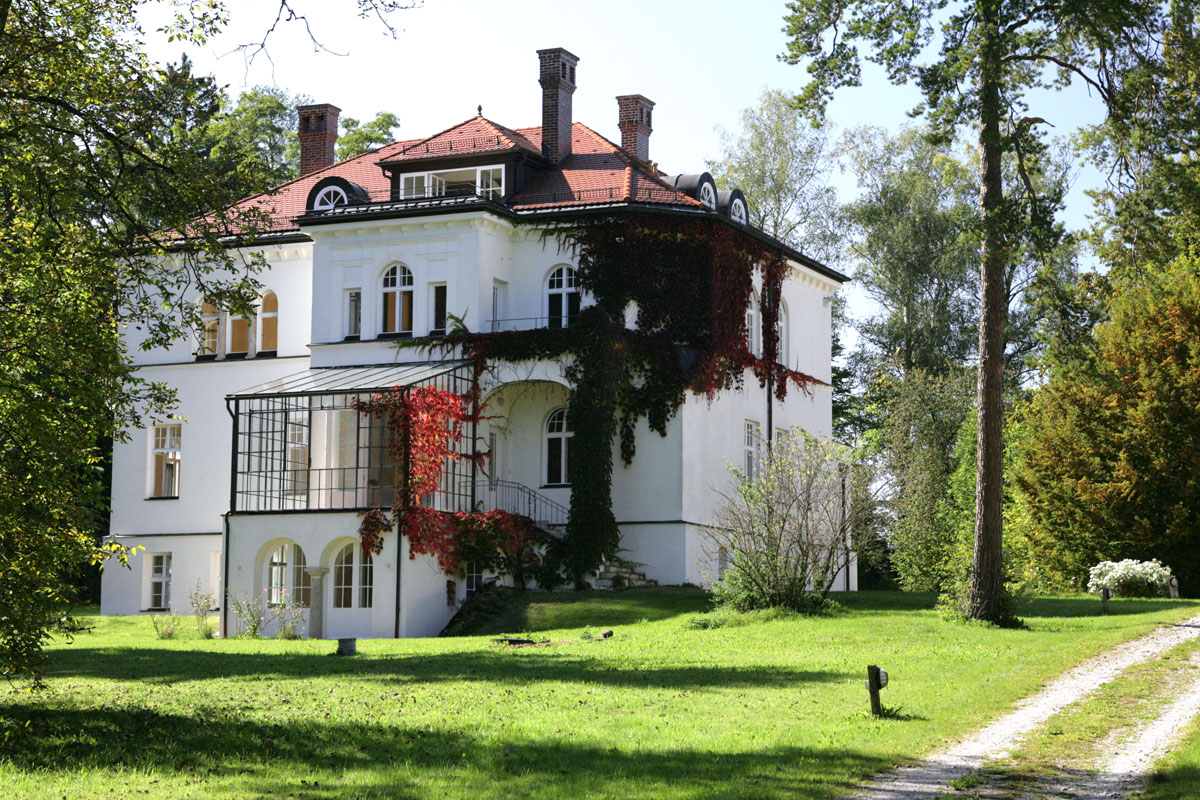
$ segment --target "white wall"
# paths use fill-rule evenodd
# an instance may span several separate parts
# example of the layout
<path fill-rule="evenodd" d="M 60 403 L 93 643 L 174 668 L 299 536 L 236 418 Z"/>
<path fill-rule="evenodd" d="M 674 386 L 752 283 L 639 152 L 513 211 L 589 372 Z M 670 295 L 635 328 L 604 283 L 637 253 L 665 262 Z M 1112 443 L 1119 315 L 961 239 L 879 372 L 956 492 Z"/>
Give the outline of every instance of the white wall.
<path fill-rule="evenodd" d="M 178 499 L 148 499 L 151 492 L 151 436 L 147 427 L 130 432 L 129 441 L 115 444 L 113 460 L 111 533 L 215 533 L 222 529 L 221 516 L 229 507 L 232 436 L 232 421 L 225 408 L 225 395 L 308 368 L 307 358 L 281 358 L 155 366 L 139 369 L 139 376 L 146 380 L 161 381 L 177 389 L 179 402 L 175 412 L 181 418 L 180 487 Z"/>
<path fill-rule="evenodd" d="M 345 542 L 357 540 L 360 518 L 355 513 L 307 513 L 299 514 L 230 515 L 229 590 L 236 597 L 258 597 L 267 585 L 266 565 L 271 551 L 286 541 L 298 544 L 305 552 L 307 566 L 331 569 L 323 578 L 324 639 L 358 632 L 339 631 L 332 618 L 332 565 L 337 552 Z M 374 560 L 373 603 L 370 613 L 370 636 L 389 639 L 395 635 L 396 581 L 399 574 L 401 612 L 399 633 L 401 637 L 437 635 L 454 614 L 462 589 L 456 585 L 456 605 L 448 605 L 446 581 L 451 578 L 442 573 L 434 558 L 422 555 L 410 560 L 407 541 L 392 532 L 383 534 L 383 550 Z M 231 635 L 238 630 L 236 618 L 230 613 L 227 622 Z"/>
<path fill-rule="evenodd" d="M 221 536 L 217 534 L 180 536 L 134 536 L 118 537 L 117 541 L 128 547 L 136 548 L 129 558 L 129 568 L 125 567 L 115 560 L 107 561 L 103 568 L 101 599 L 101 613 L 107 615 L 139 614 L 149 606 L 150 556 L 161 553 L 171 554 L 171 610 L 184 614 L 191 613 L 190 595 L 198 583 L 201 590 L 210 592 L 219 603 L 221 596 L 220 567 Z"/>

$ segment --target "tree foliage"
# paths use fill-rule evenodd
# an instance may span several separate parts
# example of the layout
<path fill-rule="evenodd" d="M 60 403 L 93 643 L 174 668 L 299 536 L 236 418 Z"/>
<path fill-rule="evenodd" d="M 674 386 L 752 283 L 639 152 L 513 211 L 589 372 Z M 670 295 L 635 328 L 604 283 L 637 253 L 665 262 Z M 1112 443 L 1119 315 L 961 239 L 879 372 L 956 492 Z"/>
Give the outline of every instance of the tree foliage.
<path fill-rule="evenodd" d="M 886 411 L 878 437 L 882 462 L 889 483 L 886 507 L 891 515 L 892 563 L 902 588 L 920 591 L 941 591 L 951 585 L 949 562 L 957 534 L 949 492 L 950 478 L 956 469 L 955 449 L 963 422 L 971 409 L 971 388 L 967 370 L 961 368 L 935 374 L 918 368 L 900 377 L 884 377 L 879 388 L 880 402 Z"/>
<path fill-rule="evenodd" d="M 1113 65 L 1112 80 L 1125 110 L 1084 131 L 1078 138 L 1081 151 L 1108 177 L 1104 186 L 1091 192 L 1099 215 L 1090 240 L 1104 262 L 1118 274 L 1133 275 L 1145 269 L 1166 264 L 1182 253 L 1175 231 L 1181 219 L 1194 228 L 1200 214 L 1200 107 L 1195 100 L 1200 92 L 1200 11 L 1193 0 L 1170 0 L 1162 34 L 1146 40 L 1141 47 Z"/>
<path fill-rule="evenodd" d="M 186 65 L 164 68 L 149 63 L 138 47 L 137 2 L 129 0 L 23 0 L 0 3 L 0 262 L 0 480 L 6 488 L 0 506 L 0 675 L 40 674 L 42 645 L 54 628 L 63 625 L 71 590 L 63 575 L 121 548 L 100 547 L 89 534 L 102 508 L 100 442 L 169 411 L 170 391 L 138 379 L 120 335 L 124 328 L 140 326 L 148 349 L 187 335 L 198 309 L 182 299 L 199 290 L 228 309 L 245 310 L 256 294 L 257 260 L 224 249 L 233 233 L 250 243 L 263 218 L 256 212 L 219 211 L 195 220 L 191 210 L 219 208 L 225 191 L 192 137 L 213 111 L 213 86 L 192 76 Z"/>
<path fill-rule="evenodd" d="M 1074 79 L 1087 82 L 1114 116 L 1125 115 L 1124 88 L 1116 79 L 1115 65 L 1144 56 L 1159 57 L 1153 42 L 1163 27 L 1159 3 L 1142 0 L 1107 0 L 1103 3 L 979 0 L 920 0 L 904 4 L 883 0 L 792 0 L 784 25 L 789 38 L 783 58 L 791 63 L 805 63 L 811 79 L 796 98 L 797 105 L 819 120 L 835 90 L 862 82 L 860 44 L 894 83 L 916 82 L 924 98 L 916 113 L 926 114 L 936 136 L 950 142 L 963 127 L 973 127 L 978 150 L 980 277 L 976 531 L 968 615 L 997 622 L 1003 619 L 1002 517 L 1004 342 L 1007 302 L 1006 281 L 1014 235 L 1029 236 L 1038 254 L 1057 247 L 1060 232 L 1053 220 L 1057 202 L 1040 194 L 1028 170 L 1028 157 L 1046 149 L 1038 128 L 1047 120 L 1028 114 L 1027 97 L 1031 89 L 1063 87 Z M 1012 156 L 1021 190 L 1015 194 L 1005 192 L 1005 156 Z"/>
<path fill-rule="evenodd" d="M 842 256 L 837 227 L 837 201 L 830 179 L 835 162 L 827 127 L 813 128 L 795 109 L 786 93 L 776 90 L 763 90 L 756 105 L 741 111 L 741 129 L 737 132 L 718 128 L 722 151 L 721 157 L 708 165 L 718 185 L 724 189 L 740 188 L 747 196 L 751 224 L 823 263 L 835 264 Z"/>
<path fill-rule="evenodd" d="M 1029 417 L 1029 440 L 1019 476 L 1037 531 L 1033 544 L 1037 557 L 1075 585 L 1082 586 L 1092 565 L 1101 560 L 1158 558 L 1179 576 L 1184 589 L 1195 595 L 1200 584 L 1200 491 L 1195 476 L 1200 473 L 1200 304 L 1200 258 L 1191 251 L 1155 275 L 1120 283 L 1109 304 L 1110 319 L 1097 326 L 1094 343 L 1078 357 L 1052 366 L 1047 384 L 1035 393 Z"/>
<path fill-rule="evenodd" d="M 363 123 L 354 118 L 346 117 L 341 119 L 340 124 L 343 130 L 336 144 L 337 160 L 345 160 L 392 142 L 395 138 L 394 130 L 400 126 L 400 119 L 390 112 L 378 112 L 373 120 Z"/>

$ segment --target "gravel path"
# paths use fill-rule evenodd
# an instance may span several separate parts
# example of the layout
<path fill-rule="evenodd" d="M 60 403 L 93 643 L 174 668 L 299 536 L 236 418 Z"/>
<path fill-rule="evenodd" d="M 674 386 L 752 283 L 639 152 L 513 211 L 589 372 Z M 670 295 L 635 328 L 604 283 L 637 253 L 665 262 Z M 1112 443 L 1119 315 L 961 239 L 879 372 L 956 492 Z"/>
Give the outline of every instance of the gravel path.
<path fill-rule="evenodd" d="M 1159 759 L 1168 753 L 1187 725 L 1200 711 L 1200 676 L 1193 675 L 1183 693 L 1167 702 L 1161 715 L 1136 732 L 1135 738 L 1112 746 L 1113 754 L 1095 775 L 1081 777 L 1075 785 L 1059 787 L 1061 794 L 1084 800 L 1120 800 L 1142 786 L 1146 774 Z M 1200 668 L 1200 653 L 1189 659 L 1192 665 Z"/>
<path fill-rule="evenodd" d="M 973 736 L 937 753 L 915 766 L 897 769 L 869 784 L 856 796 L 868 800 L 925 800 L 946 793 L 950 782 L 1007 753 L 1027 734 L 1067 706 L 1088 695 L 1135 664 L 1145 661 L 1200 635 L 1199 615 L 1184 622 L 1162 627 L 1139 639 L 1116 646 L 1064 673 L 1039 692 L 1021 703 L 1016 710 L 985 727 Z M 1147 728 L 1104 772 L 1114 775 L 1113 785 L 1117 786 L 1116 777 L 1135 769 L 1145 770 L 1170 742 L 1170 733 L 1179 722 L 1160 719 Z M 1168 716 L 1177 713 L 1189 720 L 1188 707 L 1200 707 L 1200 690 L 1199 686 L 1174 704 Z M 1094 794 L 1095 800 L 1109 800 L 1121 794 Z M 1129 765 L 1125 773 L 1118 772 L 1127 756 Z M 1135 781 L 1140 772 L 1135 772 L 1130 779 Z M 1098 783 L 1097 791 L 1108 791 Z M 1133 784 L 1120 784 L 1126 788 Z"/>

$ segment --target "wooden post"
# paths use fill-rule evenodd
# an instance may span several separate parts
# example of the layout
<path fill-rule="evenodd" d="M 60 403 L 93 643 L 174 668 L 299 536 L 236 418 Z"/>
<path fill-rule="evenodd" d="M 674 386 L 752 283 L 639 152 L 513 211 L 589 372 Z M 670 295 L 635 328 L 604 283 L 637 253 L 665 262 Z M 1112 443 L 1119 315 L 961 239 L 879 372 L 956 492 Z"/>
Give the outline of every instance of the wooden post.
<path fill-rule="evenodd" d="M 1179 590 L 1179 583 L 1177 577 L 1172 576 L 1168 582 L 1169 596 L 1172 599 L 1177 599 L 1180 597 Z"/>
<path fill-rule="evenodd" d="M 1102 588 L 1101 592 L 1102 608 L 1102 613 L 1107 614 L 1109 610 L 1109 600 L 1111 596 L 1111 590 L 1107 588 Z"/>
<path fill-rule="evenodd" d="M 869 692 L 872 714 L 876 716 L 882 716 L 882 707 L 880 697 L 880 671 L 877 665 L 872 664 L 867 667 L 867 687 Z"/>

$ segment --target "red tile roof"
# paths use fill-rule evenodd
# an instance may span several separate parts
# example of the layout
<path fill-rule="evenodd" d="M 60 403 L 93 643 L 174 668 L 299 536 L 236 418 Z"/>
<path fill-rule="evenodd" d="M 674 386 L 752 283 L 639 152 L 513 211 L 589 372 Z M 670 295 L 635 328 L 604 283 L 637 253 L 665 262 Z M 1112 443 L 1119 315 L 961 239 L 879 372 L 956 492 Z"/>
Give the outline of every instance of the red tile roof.
<path fill-rule="evenodd" d="M 518 148 L 540 154 L 540 145 L 536 146 L 523 135 L 480 116 L 476 116 L 425 139 L 406 144 L 399 153 L 380 158 L 377 163 L 392 163 L 405 160 L 427 158 L 458 154 L 507 150 Z"/>
<path fill-rule="evenodd" d="M 510 201 L 514 208 L 532 209 L 559 206 L 573 206 L 612 202 L 643 202 L 703 208 L 699 202 L 661 181 L 618 146 L 581 123 L 573 124 L 572 153 L 555 169 L 537 175 Z M 530 128 L 517 131 L 539 141 L 541 128 Z"/>
<path fill-rule="evenodd" d="M 372 203 L 390 200 L 390 183 L 379 165 L 453 154 L 525 150 L 540 155 L 541 127 L 509 129 L 479 115 L 430 137 L 394 142 L 378 149 L 313 172 L 237 203 L 239 207 L 261 207 L 272 217 L 270 232 L 299 231 L 295 218 L 305 214 L 308 195 L 317 182 L 329 176 L 338 176 L 366 189 Z M 573 124 L 572 154 L 554 167 L 539 173 L 508 202 L 516 210 L 542 210 L 552 208 L 627 202 L 638 202 L 702 208 L 700 203 L 656 178 L 648 167 L 635 160 L 620 147 L 579 122 Z"/>

